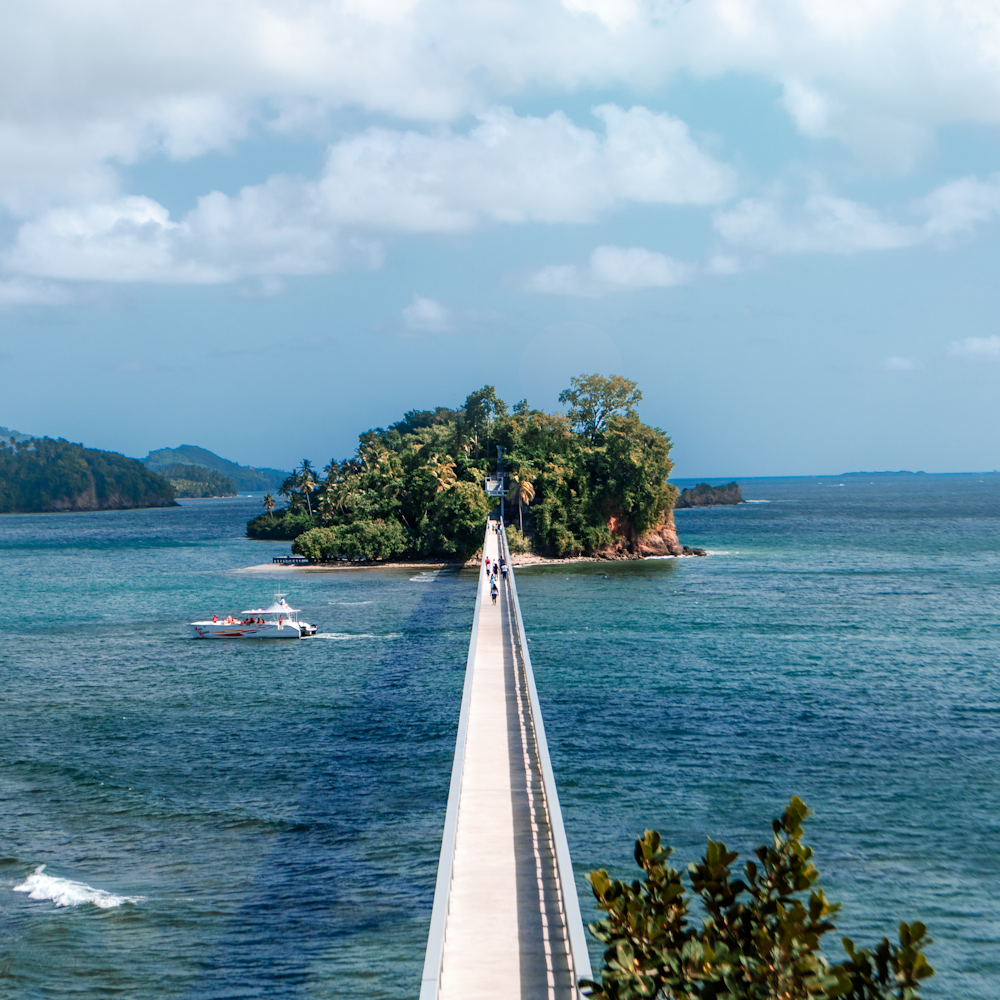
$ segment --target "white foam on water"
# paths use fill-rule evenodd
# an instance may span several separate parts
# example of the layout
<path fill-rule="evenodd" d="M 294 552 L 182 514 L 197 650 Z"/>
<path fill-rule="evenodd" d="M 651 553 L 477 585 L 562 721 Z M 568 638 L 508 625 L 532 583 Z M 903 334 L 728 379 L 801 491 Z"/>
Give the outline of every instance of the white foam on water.
<path fill-rule="evenodd" d="M 333 606 L 354 606 L 367 605 L 372 603 L 372 601 L 328 601 L 327 604 Z"/>
<path fill-rule="evenodd" d="M 749 500 L 745 500 L 744 502 L 750 504 L 758 504 L 771 503 L 771 500 L 763 499 L 753 499 Z"/>
<path fill-rule="evenodd" d="M 103 909 L 109 909 L 118 907 L 125 903 L 138 903 L 146 898 L 142 896 L 119 896 L 104 890 L 94 888 L 81 882 L 44 874 L 45 865 L 43 863 L 21 884 L 13 887 L 12 891 L 28 893 L 30 899 L 40 901 L 51 900 L 58 907 L 74 906 L 89 903 Z"/>
<path fill-rule="evenodd" d="M 338 640 L 338 641 L 362 639 L 374 639 L 379 638 L 388 639 L 392 639 L 401 637 L 402 633 L 389 633 L 382 635 L 371 633 L 318 633 L 312 638 L 321 639 Z"/>
<path fill-rule="evenodd" d="M 417 576 L 409 578 L 411 582 L 433 582 L 440 576 L 442 571 L 438 570 L 432 571 L 423 571 Z"/>
<path fill-rule="evenodd" d="M 643 557 L 645 561 L 662 560 L 666 560 L 678 558 L 673 555 L 655 555 L 653 556 L 649 556 Z"/>

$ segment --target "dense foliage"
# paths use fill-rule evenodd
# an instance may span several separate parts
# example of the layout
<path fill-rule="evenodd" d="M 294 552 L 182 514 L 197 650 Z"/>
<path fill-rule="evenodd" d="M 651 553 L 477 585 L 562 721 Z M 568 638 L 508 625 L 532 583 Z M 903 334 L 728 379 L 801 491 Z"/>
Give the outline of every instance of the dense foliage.
<path fill-rule="evenodd" d="M 236 495 L 236 486 L 232 479 L 206 467 L 180 464 L 174 464 L 158 470 L 158 474 L 169 480 L 174 487 L 178 497 L 188 498 L 228 497 Z"/>
<path fill-rule="evenodd" d="M 841 906 L 828 902 L 817 884 L 820 874 L 812 862 L 812 849 L 802 843 L 802 823 L 810 811 L 794 796 L 780 818 L 772 822 L 772 843 L 759 846 L 754 853 L 758 861 L 744 864 L 742 879 L 733 877 L 730 869 L 737 856 L 724 843 L 710 840 L 701 862 L 689 864 L 690 894 L 679 872 L 667 864 L 673 849 L 662 847 L 659 832 L 647 830 L 635 847 L 635 859 L 646 878 L 630 883 L 611 879 L 604 869 L 588 875 L 599 907 L 608 916 L 590 925 L 591 932 L 606 946 L 600 982 L 586 981 L 580 984 L 594 1000 L 823 1000 L 840 996 L 849 1000 L 919 1000 L 920 982 L 934 974 L 921 949 L 932 943 L 922 923 L 899 924 L 899 945 L 884 939 L 873 951 L 857 948 L 849 938 L 841 939 L 848 958 L 834 965 L 820 952 L 821 938 L 835 928 L 832 918 Z M 699 926 L 688 918 L 692 895 L 704 913 Z"/>
<path fill-rule="evenodd" d="M 633 540 L 661 524 L 677 493 L 667 480 L 671 468 L 670 441 L 662 431 L 642 424 L 634 410 L 642 395 L 635 384 L 619 377 L 593 375 L 576 378 L 560 399 L 569 405 L 568 415 L 532 410 L 524 400 L 510 409 L 489 385 L 469 395 L 462 407 L 409 412 L 396 424 L 362 433 L 356 455 L 341 462 L 334 460 L 319 473 L 307 459 L 280 487 L 287 507 L 265 513 L 248 524 L 248 535 L 260 538 L 295 538 L 293 550 L 310 558 L 469 557 L 481 545 L 484 520 L 495 502 L 482 494 L 485 477 L 496 469 L 496 446 L 502 446 L 510 490 L 507 519 L 522 528 L 528 545 L 541 552 L 561 556 L 593 552 L 618 537 Z"/>
<path fill-rule="evenodd" d="M 59 439 L 42 438 L 0 443 L 0 513 L 70 510 L 121 509 L 174 505 L 175 491 L 171 484 L 136 460 L 114 453 L 91 449 Z"/>

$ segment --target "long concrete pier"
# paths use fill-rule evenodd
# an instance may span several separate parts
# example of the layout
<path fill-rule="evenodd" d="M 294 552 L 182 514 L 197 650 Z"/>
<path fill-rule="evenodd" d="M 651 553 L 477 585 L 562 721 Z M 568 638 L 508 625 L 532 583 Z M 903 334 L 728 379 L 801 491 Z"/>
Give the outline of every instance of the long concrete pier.
<path fill-rule="evenodd" d="M 592 975 L 567 843 L 530 662 L 512 566 L 505 581 L 498 577 L 499 594 L 496 606 L 491 602 L 485 556 L 493 563 L 502 552 L 510 567 L 505 537 L 492 519 L 486 531 L 458 732 L 420 1000 L 481 1000 L 520 997 L 524 1000 L 578 1000 L 577 982 Z"/>

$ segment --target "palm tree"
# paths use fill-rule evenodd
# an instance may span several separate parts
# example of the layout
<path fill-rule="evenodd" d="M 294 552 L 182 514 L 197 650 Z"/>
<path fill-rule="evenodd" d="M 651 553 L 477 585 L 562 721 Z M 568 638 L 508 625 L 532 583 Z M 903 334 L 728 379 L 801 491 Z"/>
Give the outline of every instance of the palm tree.
<path fill-rule="evenodd" d="M 294 474 L 285 479 L 280 485 L 278 489 L 278 494 L 283 497 L 286 498 L 289 510 L 293 512 L 296 505 L 295 500 L 295 491 L 297 483 L 296 477 Z"/>
<path fill-rule="evenodd" d="M 530 505 L 535 495 L 535 491 L 531 482 L 526 480 L 522 482 L 518 475 L 513 477 L 513 486 L 510 493 L 510 500 L 518 505 L 520 530 L 523 535 L 523 515 L 522 504 L 526 505 Z"/>
<path fill-rule="evenodd" d="M 454 464 L 449 455 L 433 454 L 427 462 L 427 467 L 438 481 L 437 492 L 441 492 L 455 483 L 457 478 Z"/>
<path fill-rule="evenodd" d="M 262 504 L 266 512 L 271 515 L 271 519 L 273 522 L 273 512 L 276 506 L 273 494 L 271 493 L 265 493 Z"/>
<path fill-rule="evenodd" d="M 304 493 L 309 514 L 312 515 L 310 496 L 315 487 L 316 475 L 311 463 L 309 459 L 303 459 L 300 467 L 297 471 L 298 485 L 300 490 Z"/>

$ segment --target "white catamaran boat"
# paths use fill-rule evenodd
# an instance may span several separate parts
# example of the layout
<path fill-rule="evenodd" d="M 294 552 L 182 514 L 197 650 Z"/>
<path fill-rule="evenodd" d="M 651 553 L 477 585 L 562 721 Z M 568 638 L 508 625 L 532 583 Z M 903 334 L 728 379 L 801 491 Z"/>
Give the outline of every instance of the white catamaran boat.
<path fill-rule="evenodd" d="M 229 616 L 224 621 L 215 616 L 210 620 L 191 622 L 190 626 L 195 638 L 218 639 L 250 638 L 259 639 L 296 639 L 316 635 L 317 627 L 298 619 L 298 609 L 291 608 L 284 599 L 285 595 L 275 594 L 275 602 L 268 608 L 251 609 L 240 612 L 240 617 Z"/>

